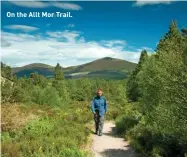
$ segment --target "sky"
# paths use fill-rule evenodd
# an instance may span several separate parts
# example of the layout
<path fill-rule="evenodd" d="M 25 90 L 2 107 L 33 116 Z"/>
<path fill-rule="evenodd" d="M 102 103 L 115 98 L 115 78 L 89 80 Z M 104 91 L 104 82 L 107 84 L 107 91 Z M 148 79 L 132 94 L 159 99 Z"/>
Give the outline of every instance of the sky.
<path fill-rule="evenodd" d="M 138 62 L 141 51 L 145 49 L 150 53 L 154 53 L 157 44 L 167 31 L 172 20 L 176 20 L 180 29 L 186 27 L 187 27 L 187 1 L 127 1 L 109 2 L 105 1 L 101 2 L 97 1 L 93 2 L 85 1 L 66 2 L 60 1 L 51 2 L 35 1 L 5 1 L 1 2 L 1 61 L 13 67 L 26 65 L 32 63 L 43 63 L 55 66 L 58 63 L 64 67 L 83 64 L 91 61 L 105 57 L 110 57 L 122 59 L 136 63 Z M 70 12 L 71 17 L 57 17 L 55 12 L 65 13 Z M 26 13 L 27 17 L 17 17 L 17 12 Z M 50 17 L 43 17 L 41 14 L 46 12 L 54 16 Z M 34 13 L 41 17 L 29 17 L 29 14 L 34 16 Z"/>

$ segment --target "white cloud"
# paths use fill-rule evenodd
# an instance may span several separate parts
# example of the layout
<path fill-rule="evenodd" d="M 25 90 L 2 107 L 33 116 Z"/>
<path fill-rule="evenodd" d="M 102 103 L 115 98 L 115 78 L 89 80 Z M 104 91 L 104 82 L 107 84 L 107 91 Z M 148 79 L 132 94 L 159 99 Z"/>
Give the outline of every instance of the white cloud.
<path fill-rule="evenodd" d="M 44 8 L 49 6 L 48 3 L 37 1 L 8 1 L 11 3 L 17 6 L 23 7 L 36 8 Z"/>
<path fill-rule="evenodd" d="M 147 47 L 140 47 L 142 48 L 138 49 L 138 51 L 146 50 L 147 51 L 151 53 L 155 51 L 151 48 Z"/>
<path fill-rule="evenodd" d="M 11 44 L 3 38 L 1 38 L 1 47 L 9 47 Z"/>
<path fill-rule="evenodd" d="M 70 28 L 74 28 L 76 26 L 73 24 L 69 24 L 66 26 L 64 27 Z"/>
<path fill-rule="evenodd" d="M 31 26 L 21 25 L 8 25 L 3 27 L 8 29 L 15 30 L 20 30 L 26 32 L 35 31 L 39 29 L 39 28 Z"/>
<path fill-rule="evenodd" d="M 70 10 L 81 10 L 82 8 L 82 7 L 78 5 L 73 3 L 61 2 L 54 2 L 56 3 L 52 2 L 52 4 L 51 2 L 52 6 L 63 9 Z"/>
<path fill-rule="evenodd" d="M 76 31 L 71 31 L 71 32 L 67 30 L 66 30 L 62 32 L 47 32 L 46 34 L 50 36 L 51 37 L 59 39 L 65 39 L 70 42 L 75 42 L 76 38 L 80 35 L 80 32 Z"/>
<path fill-rule="evenodd" d="M 136 0 L 136 3 L 135 1 L 134 6 L 140 7 L 146 5 L 150 5 L 163 4 L 169 4 L 173 1 L 175 0 L 142 0 L 144 1 L 140 0 Z"/>
<path fill-rule="evenodd" d="M 34 1 L 9 1 L 9 3 L 11 3 L 17 6 L 23 7 L 34 8 L 41 8 L 54 7 L 67 10 L 81 10 L 82 8 L 81 6 L 74 3 L 60 2 L 46 2 L 38 1 L 32 0 Z"/>
<path fill-rule="evenodd" d="M 12 66 L 24 66 L 22 65 L 38 62 L 49 64 L 54 66 L 58 62 L 63 66 L 77 65 L 89 62 L 99 58 L 108 57 L 112 57 L 116 58 L 123 59 L 133 62 L 138 62 L 140 54 L 140 50 L 130 51 L 126 50 L 126 42 L 122 40 L 102 41 L 101 42 L 91 41 L 87 42 L 82 35 L 82 33 L 77 31 L 69 31 L 68 30 L 61 32 L 48 32 L 42 35 L 32 35 L 21 33 L 17 34 L 5 32 L 2 32 L 2 37 L 5 43 L 7 42 L 9 43 L 6 47 L 2 47 L 1 52 L 2 62 L 8 63 Z M 104 43 L 109 43 L 108 46 L 102 44 Z"/>
<path fill-rule="evenodd" d="M 122 46 L 122 47 L 126 46 L 126 41 L 122 40 L 110 40 L 106 41 L 102 40 L 101 43 L 102 44 L 105 46 L 109 47 L 118 46 Z"/>

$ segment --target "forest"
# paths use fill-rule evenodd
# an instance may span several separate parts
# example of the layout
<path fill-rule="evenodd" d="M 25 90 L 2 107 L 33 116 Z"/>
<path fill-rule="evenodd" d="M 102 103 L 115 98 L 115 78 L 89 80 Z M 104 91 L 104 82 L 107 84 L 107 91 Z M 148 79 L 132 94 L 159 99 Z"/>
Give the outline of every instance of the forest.
<path fill-rule="evenodd" d="M 74 157 L 82 157 L 91 156 L 91 152 L 88 148 L 90 144 L 90 137 L 93 117 L 90 107 L 90 103 L 98 88 L 102 89 L 109 105 L 109 111 L 106 116 L 106 120 L 114 120 L 116 124 L 117 133 L 129 141 L 131 146 L 137 153 L 140 157 L 187 157 L 187 29 L 180 30 L 175 21 L 172 21 L 166 34 L 160 40 L 155 50 L 155 53 L 151 54 L 145 50 L 142 50 L 139 61 L 135 69 L 127 79 L 115 80 L 108 80 L 100 78 L 89 78 L 65 79 L 59 63 L 55 68 L 55 73 L 53 78 L 47 78 L 37 73 L 31 73 L 29 77 L 23 77 L 19 78 L 12 74 L 10 67 L 1 62 L 1 85 L 2 131 L 2 157 L 17 157 L 21 156 L 46 157 L 54 156 L 65 157 L 69 156 Z"/>

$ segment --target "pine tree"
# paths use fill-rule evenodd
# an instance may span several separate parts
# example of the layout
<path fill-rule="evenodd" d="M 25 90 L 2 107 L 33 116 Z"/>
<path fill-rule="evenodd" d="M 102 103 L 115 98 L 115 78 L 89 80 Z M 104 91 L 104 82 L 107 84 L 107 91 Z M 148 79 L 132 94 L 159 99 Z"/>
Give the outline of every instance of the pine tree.
<path fill-rule="evenodd" d="M 143 65 L 141 69 L 136 78 L 138 86 L 142 92 L 140 106 L 142 106 L 142 110 L 145 117 L 145 129 L 147 127 L 151 128 L 151 135 L 146 142 L 149 143 L 149 138 L 153 146 L 160 147 L 160 150 L 164 149 L 165 156 L 185 156 L 180 152 L 186 152 L 187 128 L 187 123 L 185 120 L 187 116 L 186 112 L 187 96 L 187 77 L 185 67 L 185 59 L 186 53 L 184 50 L 185 46 L 187 46 L 184 40 L 184 37 L 178 29 L 176 23 L 172 21 L 168 32 L 160 42 L 157 48 L 156 55 L 152 55 Z M 159 142 L 150 137 L 158 134 L 162 135 Z M 166 143 L 164 137 L 168 137 L 169 137 Z M 146 133 L 142 138 L 147 137 Z M 179 144 L 181 147 L 177 147 Z M 158 154 L 162 156 L 162 153 Z M 137 131 L 139 132 L 142 128 Z M 144 144 L 143 147 L 146 149 Z M 143 145 L 139 143 L 137 144 Z"/>
<path fill-rule="evenodd" d="M 55 68 L 55 70 L 54 79 L 57 80 L 64 80 L 64 75 L 62 71 L 62 68 L 58 62 Z"/>
<path fill-rule="evenodd" d="M 143 50 L 140 55 L 140 58 L 137 66 L 133 74 L 134 75 L 136 76 L 141 69 L 143 64 L 147 58 L 148 56 L 147 51 L 145 50 Z"/>
<path fill-rule="evenodd" d="M 141 53 L 138 65 L 137 66 L 134 71 L 133 71 L 131 75 L 128 79 L 127 84 L 127 95 L 129 99 L 129 100 L 133 101 L 137 101 L 140 96 L 141 96 L 139 87 L 138 86 L 137 77 L 136 79 L 137 74 L 141 71 L 143 64 L 146 60 L 148 57 L 147 51 L 145 50 L 144 49 Z"/>
<path fill-rule="evenodd" d="M 156 50 L 157 54 L 157 57 L 167 55 L 170 53 L 172 53 L 176 55 L 178 55 L 179 52 L 184 49 L 184 38 L 181 33 L 178 29 L 177 24 L 175 21 L 172 21 L 170 25 L 169 30 L 160 41 L 158 45 L 157 46 Z"/>
<path fill-rule="evenodd" d="M 187 46 L 184 51 L 184 55 L 183 53 L 184 59 L 184 64 L 186 67 L 187 69 Z"/>
<path fill-rule="evenodd" d="M 31 78 L 34 85 L 38 85 L 39 83 L 39 74 L 36 72 L 30 74 L 30 78 Z M 26 80 L 28 78 L 23 78 Z"/>

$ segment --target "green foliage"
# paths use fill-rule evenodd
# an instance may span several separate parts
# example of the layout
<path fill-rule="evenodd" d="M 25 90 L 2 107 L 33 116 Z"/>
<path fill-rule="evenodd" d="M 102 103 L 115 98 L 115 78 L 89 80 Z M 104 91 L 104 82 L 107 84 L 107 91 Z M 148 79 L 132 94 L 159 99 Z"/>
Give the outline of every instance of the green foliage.
<path fill-rule="evenodd" d="M 183 50 L 185 46 L 184 38 L 181 33 L 178 29 L 177 27 L 177 23 L 174 21 L 172 21 L 171 26 L 170 24 L 169 30 L 165 35 L 160 41 L 156 48 L 157 56 L 158 57 L 162 58 L 162 57 L 166 56 L 175 57 L 172 55 L 176 55 L 182 51 L 183 51 Z M 169 59 L 164 60 L 166 61 Z M 177 59 L 176 57 L 175 59 Z"/>
<path fill-rule="evenodd" d="M 106 114 L 105 119 L 108 120 L 115 120 L 116 117 L 121 114 L 122 111 L 122 107 L 116 104 L 111 104 L 113 103 L 109 102 L 110 105 L 107 113 Z"/>
<path fill-rule="evenodd" d="M 137 71 L 135 70 L 131 76 L 127 86 L 129 91 L 133 94 L 137 95 L 137 91 L 131 89 L 139 89 L 141 96 L 139 99 L 133 99 L 139 102 L 138 107 L 139 105 L 139 111 L 142 115 L 139 123 L 132 128 L 130 127 L 128 122 L 121 118 L 118 123 L 123 125 L 118 126 L 123 131 L 127 131 L 127 136 L 135 150 L 139 152 L 142 156 L 147 157 L 184 157 L 187 150 L 187 123 L 186 119 L 187 115 L 186 109 L 187 99 L 187 87 L 186 83 L 187 81 L 186 58 L 186 49 L 187 45 L 185 39 L 184 32 L 183 34 L 179 31 L 177 27 L 176 22 L 172 22 L 170 26 L 169 31 L 165 35 L 160 41 L 156 49 L 156 53 L 146 58 L 141 64 L 141 68 Z M 131 116 L 135 115 L 132 112 Z"/>
<path fill-rule="evenodd" d="M 36 86 L 31 90 L 31 94 L 32 102 L 36 103 L 40 105 L 46 105 L 55 106 L 53 107 L 58 106 L 62 106 L 60 98 L 58 94 L 58 90 L 57 92 L 54 87 L 48 86 L 44 89 L 39 87 L 40 86 Z"/>
<path fill-rule="evenodd" d="M 46 85 L 47 87 L 47 79 L 42 75 L 37 74 L 39 73 L 31 73 L 30 76 L 30 81 L 35 85 L 36 85 L 40 86 L 44 88 Z"/>
<path fill-rule="evenodd" d="M 69 156 L 74 157 L 87 157 L 87 153 L 79 150 L 79 149 L 74 148 L 72 149 L 73 148 L 69 149 L 71 148 L 67 148 L 65 149 L 61 152 L 59 156 L 61 157 L 65 157 Z"/>
<path fill-rule="evenodd" d="M 177 134 L 169 132 L 165 133 L 162 130 L 152 126 L 153 125 L 147 125 L 141 123 L 141 122 L 131 130 L 126 134 L 130 137 L 131 144 L 136 151 L 142 154 L 142 156 L 146 157 L 165 156 L 173 156 L 171 157 L 180 156 L 184 156 L 184 154 L 187 150 L 186 144 L 187 144 L 184 140 L 182 144 Z"/>
<path fill-rule="evenodd" d="M 92 99 L 95 95 L 98 88 L 102 88 L 105 96 L 109 102 L 110 108 L 108 115 L 108 118 L 111 119 L 115 118 L 119 113 L 121 109 L 120 106 L 122 107 L 127 102 L 126 97 L 126 92 L 125 88 L 126 84 L 124 80 L 118 81 L 99 79 L 100 78 L 94 79 L 87 79 L 87 78 L 67 80 L 49 80 L 40 75 L 33 73 L 28 79 L 27 77 L 15 79 L 15 82 L 12 82 L 13 86 L 11 86 L 9 82 L 5 81 L 5 83 L 2 88 L 3 93 L 2 94 L 4 102 L 23 102 L 23 103 L 27 102 L 36 104 L 41 105 L 47 105 L 64 108 L 68 107 L 74 101 L 79 101 L 83 102 L 85 101 L 90 105 Z"/>
<path fill-rule="evenodd" d="M 6 65 L 1 62 L 1 76 L 9 80 L 13 80 L 12 79 L 13 75 L 12 77 L 11 67 Z"/>
<path fill-rule="evenodd" d="M 34 120 L 29 122 L 23 129 L 19 131 L 15 130 L 8 134 L 3 133 L 2 152 L 3 156 L 13 156 L 17 157 L 22 156 L 32 156 L 36 157 L 43 156 L 59 156 L 57 157 L 74 156 L 83 157 L 87 156 L 87 152 L 80 149 L 87 145 L 89 132 L 88 128 L 81 124 L 80 124 L 78 120 L 74 119 L 68 119 L 67 116 L 76 114 L 77 110 L 72 113 L 72 110 L 68 110 L 65 112 L 60 110 L 56 110 L 56 114 L 52 117 L 46 117 Z M 88 112 L 87 110 L 80 110 L 81 114 L 85 115 L 84 114 Z"/>
<path fill-rule="evenodd" d="M 39 105 L 40 105 L 44 104 L 43 97 L 44 93 L 43 95 L 44 91 L 44 89 L 42 89 L 38 86 L 36 86 L 33 88 L 32 89 L 30 92 L 31 92 L 31 96 L 32 100 L 31 98 L 32 102 L 33 102 Z"/>
<path fill-rule="evenodd" d="M 39 119 L 31 121 L 23 130 L 23 133 L 28 135 L 32 135 L 33 137 L 37 137 L 42 135 L 45 134 L 50 133 L 54 128 L 54 126 L 52 122 L 50 122 L 50 121 L 47 117 L 45 118 Z"/>
<path fill-rule="evenodd" d="M 1 141 L 6 141 L 11 140 L 11 137 L 9 132 L 2 132 L 1 139 Z"/>
<path fill-rule="evenodd" d="M 138 125 L 138 120 L 136 118 L 131 116 L 126 116 L 122 115 L 118 117 L 117 116 L 116 122 L 116 126 L 117 130 L 116 130 L 118 134 L 123 134 L 121 133 L 125 134 L 127 130 L 133 128 L 137 123 Z"/>
<path fill-rule="evenodd" d="M 25 102 L 30 100 L 30 98 L 27 91 L 26 91 L 17 84 L 14 83 L 8 80 L 5 80 L 5 82 L 1 84 L 2 94 L 2 103 L 6 103 L 9 102 L 13 103 L 18 102 Z"/>
<path fill-rule="evenodd" d="M 139 62 L 137 66 L 134 71 L 133 71 L 131 75 L 128 79 L 127 84 L 127 93 L 128 99 L 134 102 L 138 100 L 141 96 L 141 93 L 140 88 L 138 83 L 138 79 L 137 77 L 138 73 L 142 70 L 142 67 L 144 63 L 148 57 L 146 49 L 145 51 L 144 49 L 141 53 Z"/>
<path fill-rule="evenodd" d="M 126 91 L 126 87 L 125 89 L 126 85 L 125 83 L 122 83 L 125 82 L 124 80 L 122 81 L 124 82 L 118 82 L 120 83 L 116 84 L 116 88 L 112 89 L 115 91 L 114 95 L 115 95 L 114 99 L 116 103 L 122 104 L 126 104 L 127 102 Z"/>
<path fill-rule="evenodd" d="M 58 62 L 55 68 L 55 70 L 54 79 L 57 80 L 64 80 L 64 75 L 62 71 L 62 68 Z"/>
<path fill-rule="evenodd" d="M 186 37 L 187 37 L 187 28 L 183 28 L 181 31 L 183 36 Z"/>
<path fill-rule="evenodd" d="M 69 104 L 71 100 L 70 98 L 70 94 L 68 90 L 68 86 L 66 81 L 62 80 L 63 81 L 59 81 L 53 80 L 52 84 L 54 88 L 58 91 L 59 95 L 60 98 L 61 96 L 62 103 L 65 104 Z"/>
<path fill-rule="evenodd" d="M 85 101 L 86 98 L 85 93 L 83 90 L 79 89 L 77 89 L 76 92 L 71 95 L 72 100 L 81 101 Z"/>
<path fill-rule="evenodd" d="M 2 148 L 4 156 L 86 156 L 85 152 L 80 152 L 80 146 L 86 144 L 89 131 L 84 124 L 89 122 L 93 118 L 90 109 L 90 102 L 98 88 L 102 88 L 109 104 L 109 110 L 106 115 L 106 119 L 116 119 L 117 132 L 126 135 L 135 150 L 145 157 L 184 157 L 187 153 L 187 112 L 186 108 L 187 100 L 187 52 L 186 31 L 182 29 L 182 34 L 177 27 L 176 22 L 172 22 L 167 33 L 160 41 L 156 49 L 156 53 L 149 56 L 145 50 L 142 51 L 139 63 L 128 79 L 126 86 L 126 81 L 122 80 L 121 81 L 105 80 L 100 78 L 94 79 L 88 79 L 84 78 L 72 80 L 65 80 L 59 64 L 55 67 L 55 76 L 53 80 L 49 80 L 35 73 L 28 78 L 13 79 L 14 82 L 6 81 L 2 85 L 2 102 L 22 102 L 29 101 L 41 105 L 48 105 L 52 107 L 61 107 L 64 111 L 59 112 L 57 117 L 42 119 L 30 123 L 19 134 L 13 132 L 3 135 L 3 141 Z M 4 65 L 2 65 L 5 70 L 4 75 L 10 78 L 10 70 Z M 127 98 L 134 103 L 127 104 Z M 105 58 L 107 63 L 110 58 Z"/>
<path fill-rule="evenodd" d="M 48 105 L 56 109 L 57 114 L 53 113 L 51 119 L 50 117 L 40 118 L 29 122 L 24 128 L 19 131 L 15 130 L 3 135 L 2 150 L 3 156 L 32 156 L 36 157 L 43 156 L 79 156 L 81 157 L 88 156 L 87 152 L 80 150 L 87 144 L 90 131 L 85 125 L 86 124 L 93 120 L 93 116 L 90 110 L 90 106 L 91 100 L 98 88 L 102 88 L 109 104 L 109 110 L 106 116 L 106 119 L 115 119 L 121 112 L 126 102 L 125 87 L 124 81 L 107 81 L 103 79 L 88 79 L 66 80 L 46 80 L 48 85 L 42 86 L 41 84 L 40 75 L 34 74 L 29 78 L 18 78 L 7 92 L 3 92 L 5 96 L 11 96 L 11 98 L 6 100 L 9 102 L 20 102 L 29 101 L 34 104 L 38 104 L 42 108 Z M 9 86 L 8 82 L 6 86 Z M 115 87 L 117 82 L 117 88 Z M 5 91 L 7 90 L 3 87 Z"/>
<path fill-rule="evenodd" d="M 12 85 L 10 81 L 6 81 L 3 83 L 1 83 L 1 102 L 4 103 L 11 102 L 12 89 Z"/>
<path fill-rule="evenodd" d="M 29 98 L 28 92 L 25 92 L 24 89 L 23 90 L 20 86 L 16 85 L 13 85 L 11 99 L 12 102 L 25 102 L 30 101 L 30 96 Z"/>
<path fill-rule="evenodd" d="M 118 134 L 122 134 L 125 135 L 127 131 L 134 127 L 138 123 L 142 116 L 141 112 L 140 114 L 140 109 L 138 107 L 139 104 L 135 103 L 131 104 L 126 104 L 124 108 L 126 109 L 122 112 L 121 113 L 115 120 L 116 128 L 116 130 Z"/>
<path fill-rule="evenodd" d="M 187 100 L 187 44 L 186 31 L 184 28 L 181 33 L 177 27 L 176 22 L 172 22 L 168 31 L 160 41 L 156 49 L 156 53 L 149 56 L 145 50 L 142 51 L 139 63 L 128 79 L 126 86 L 126 81 L 122 80 L 121 81 L 105 80 L 100 78 L 94 79 L 88 79 L 84 78 L 71 80 L 64 80 L 62 69 L 58 63 L 55 69 L 55 75 L 53 80 L 49 80 L 42 76 L 35 73 L 31 74 L 30 78 L 13 78 L 9 67 L 1 63 L 2 76 L 8 79 L 10 79 L 1 84 L 2 94 L 2 103 L 13 102 L 23 102 L 30 101 L 39 105 L 48 105 L 52 107 L 61 107 L 57 114 L 52 117 L 42 118 L 32 121 L 23 129 L 19 131 L 3 132 L 2 137 L 2 152 L 3 156 L 33 156 L 37 157 L 42 156 L 71 156 L 82 157 L 87 156 L 86 152 L 80 150 L 88 141 L 89 129 L 84 125 L 93 119 L 90 109 L 90 102 L 98 88 L 102 88 L 109 104 L 109 110 L 106 116 L 106 120 L 116 119 L 116 124 L 117 132 L 126 136 L 129 140 L 134 149 L 144 157 L 186 157 L 187 153 L 187 112 L 186 108 Z M 72 69 L 74 72 L 89 69 L 91 64 L 87 64 L 86 66 Z M 107 63 L 112 58 L 106 58 L 103 60 Z M 99 64 L 94 64 L 94 68 L 100 68 Z M 120 63 L 113 59 L 113 65 Z M 127 104 L 127 98 L 134 103 Z"/>

